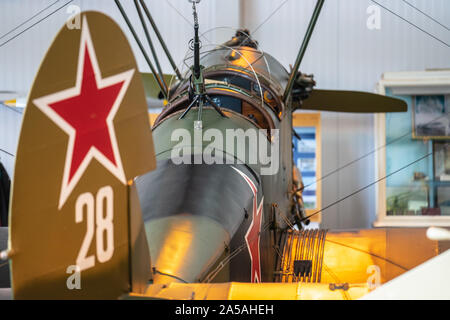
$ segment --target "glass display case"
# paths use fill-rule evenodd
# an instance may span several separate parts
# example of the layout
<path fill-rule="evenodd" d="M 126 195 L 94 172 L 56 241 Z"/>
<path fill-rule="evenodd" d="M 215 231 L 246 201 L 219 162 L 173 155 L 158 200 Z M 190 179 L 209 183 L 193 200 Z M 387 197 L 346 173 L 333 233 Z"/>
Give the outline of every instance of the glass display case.
<path fill-rule="evenodd" d="M 377 190 L 377 220 L 374 226 L 430 226 L 435 225 L 450 226 L 450 167 L 449 163 L 450 149 L 450 72 L 395 73 L 384 75 L 384 79 L 380 82 L 379 91 L 384 94 L 405 100 L 408 105 L 408 111 L 403 113 L 391 113 L 376 115 L 377 142 L 377 177 L 380 181 Z M 435 81 L 437 76 L 441 78 L 440 82 Z"/>

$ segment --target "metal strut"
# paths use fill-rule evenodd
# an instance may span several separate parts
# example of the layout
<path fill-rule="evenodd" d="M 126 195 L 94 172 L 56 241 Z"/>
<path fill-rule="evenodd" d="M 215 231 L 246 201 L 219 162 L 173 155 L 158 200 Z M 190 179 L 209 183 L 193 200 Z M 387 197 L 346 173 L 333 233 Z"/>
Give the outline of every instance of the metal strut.
<path fill-rule="evenodd" d="M 306 33 L 300 48 L 294 65 L 289 78 L 285 91 L 283 95 L 283 101 L 286 102 L 292 90 L 293 86 L 298 74 L 298 70 L 301 62 L 308 46 L 309 41 L 313 32 L 316 23 L 319 16 L 325 0 L 318 0 L 312 16 L 307 29 Z"/>
<path fill-rule="evenodd" d="M 200 47 L 201 43 L 199 39 L 198 31 L 199 29 L 198 18 L 196 10 L 196 3 L 200 3 L 200 0 L 188 0 L 193 4 L 192 9 L 193 9 L 194 25 L 194 38 L 190 41 L 190 45 L 194 52 L 194 64 L 191 68 L 192 72 L 190 79 L 190 86 L 189 90 L 192 97 L 189 105 L 187 108 L 179 118 L 180 119 L 184 118 L 194 105 L 198 105 L 198 121 L 201 121 L 202 115 L 202 111 L 204 103 L 208 103 L 223 117 L 227 117 L 221 110 L 219 106 L 207 95 L 203 75 L 203 67 L 200 63 Z"/>
<path fill-rule="evenodd" d="M 144 1 L 145 0 L 140 0 L 141 5 L 144 10 L 144 12 L 148 19 L 160 43 L 162 48 L 166 55 L 171 65 L 179 80 L 183 80 L 183 78 L 171 55 L 164 40 L 161 35 L 151 15 L 149 10 Z"/>
<path fill-rule="evenodd" d="M 167 99 L 168 95 L 166 88 L 164 84 L 158 76 L 157 72 L 154 67 L 137 35 L 130 21 L 119 0 L 115 0 L 115 2 L 128 27 L 132 34 L 142 53 L 153 74 L 154 77 L 161 91 L 166 99 Z"/>
<path fill-rule="evenodd" d="M 134 0 L 135 7 L 142 25 L 144 32 L 151 51 L 155 64 L 159 74 L 159 77 L 161 81 L 164 85 L 167 91 L 169 90 L 169 89 L 166 82 L 165 83 L 163 72 L 157 55 L 147 27 L 142 13 L 139 5 L 138 0 Z"/>

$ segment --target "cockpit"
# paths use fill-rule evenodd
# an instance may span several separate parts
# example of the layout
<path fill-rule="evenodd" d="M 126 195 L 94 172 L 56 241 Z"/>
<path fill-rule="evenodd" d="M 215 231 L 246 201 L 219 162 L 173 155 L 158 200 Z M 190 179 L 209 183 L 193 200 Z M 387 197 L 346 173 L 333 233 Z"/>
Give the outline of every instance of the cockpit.
<path fill-rule="evenodd" d="M 239 47 L 233 48 L 227 47 L 225 48 L 217 48 L 209 52 L 205 52 L 201 57 L 201 65 L 204 66 L 203 73 L 205 80 L 205 88 L 207 93 L 216 105 L 220 107 L 225 112 L 234 112 L 242 115 L 254 123 L 260 128 L 269 130 L 274 128 L 274 121 L 280 120 L 284 111 L 284 105 L 280 98 L 284 85 L 288 78 L 288 73 L 277 61 L 267 54 L 250 47 Z M 189 101 L 189 76 L 171 92 L 169 99 L 169 105 L 165 108 L 156 121 L 155 126 L 169 115 L 188 107 Z"/>

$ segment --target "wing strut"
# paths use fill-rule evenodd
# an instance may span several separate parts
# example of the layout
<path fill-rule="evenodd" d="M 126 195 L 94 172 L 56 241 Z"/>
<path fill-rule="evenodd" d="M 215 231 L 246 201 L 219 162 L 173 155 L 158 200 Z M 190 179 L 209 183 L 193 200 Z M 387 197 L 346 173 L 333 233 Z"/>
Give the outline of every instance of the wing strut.
<path fill-rule="evenodd" d="M 158 71 L 160 80 L 164 83 L 165 88 L 168 89 L 167 83 L 165 82 L 162 70 L 152 41 L 141 10 L 139 6 L 138 0 L 134 0 L 135 7 L 142 25 L 145 35 L 151 51 L 156 67 Z"/>
<path fill-rule="evenodd" d="M 297 76 L 300 64 L 306 51 L 310 39 L 325 0 L 318 0 L 312 16 L 307 29 L 306 33 L 299 51 L 293 68 L 291 72 L 287 86 L 283 95 L 283 101 L 287 102 L 286 101 L 290 94 L 292 90 L 294 82 Z"/>
<path fill-rule="evenodd" d="M 161 79 L 158 77 L 157 72 L 154 67 L 148 56 L 133 27 L 119 0 L 115 0 L 115 2 L 124 19 L 127 24 L 129 29 L 133 35 L 140 49 L 156 80 L 166 100 L 168 96 L 166 87 L 165 86 Z"/>
<path fill-rule="evenodd" d="M 140 0 L 140 3 L 143 8 L 146 15 L 152 27 L 152 28 L 156 35 L 168 59 L 171 65 L 179 80 L 183 80 L 183 78 L 171 55 L 155 23 L 144 1 L 145 0 Z"/>

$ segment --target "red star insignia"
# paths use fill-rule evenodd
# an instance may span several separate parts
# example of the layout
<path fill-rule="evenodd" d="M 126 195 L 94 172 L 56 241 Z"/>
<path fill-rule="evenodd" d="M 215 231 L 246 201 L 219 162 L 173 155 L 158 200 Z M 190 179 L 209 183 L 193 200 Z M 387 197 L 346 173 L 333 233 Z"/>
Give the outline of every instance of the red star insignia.
<path fill-rule="evenodd" d="M 76 82 L 75 87 L 61 91 L 35 99 L 33 103 L 69 136 L 62 185 L 59 202 L 59 208 L 61 208 L 82 176 L 89 164 L 94 158 L 100 163 L 125 185 L 126 181 L 117 142 L 113 121 L 129 85 L 134 73 L 134 69 L 102 79 L 86 18 L 84 16 L 80 42 Z"/>
<path fill-rule="evenodd" d="M 239 170 L 233 167 L 245 180 L 249 186 L 253 194 L 253 206 L 252 221 L 247 232 L 245 236 L 246 243 L 248 248 L 251 261 L 251 282 L 261 282 L 261 275 L 260 252 L 260 235 L 262 219 L 263 214 L 262 213 L 263 197 L 260 202 L 257 206 L 257 195 L 258 191 L 254 183 L 249 177 Z"/>

